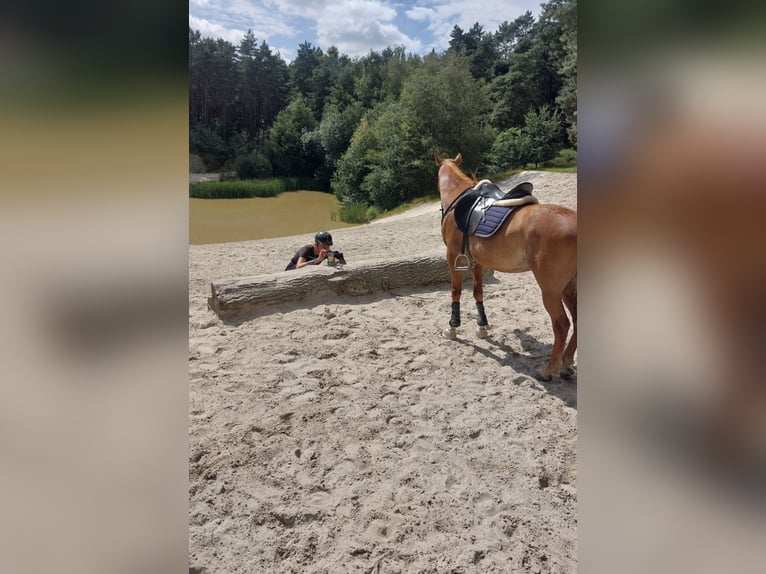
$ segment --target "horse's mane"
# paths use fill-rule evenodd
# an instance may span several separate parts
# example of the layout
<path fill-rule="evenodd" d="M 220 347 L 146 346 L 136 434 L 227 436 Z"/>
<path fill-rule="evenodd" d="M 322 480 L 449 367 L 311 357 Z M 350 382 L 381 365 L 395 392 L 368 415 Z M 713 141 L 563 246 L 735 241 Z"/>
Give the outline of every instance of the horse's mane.
<path fill-rule="evenodd" d="M 477 184 L 478 181 L 476 177 L 476 171 L 473 172 L 471 176 L 468 175 L 464 172 L 460 168 L 452 159 L 446 159 L 442 161 L 451 167 L 451 169 L 459 175 L 467 179 L 473 184 Z"/>

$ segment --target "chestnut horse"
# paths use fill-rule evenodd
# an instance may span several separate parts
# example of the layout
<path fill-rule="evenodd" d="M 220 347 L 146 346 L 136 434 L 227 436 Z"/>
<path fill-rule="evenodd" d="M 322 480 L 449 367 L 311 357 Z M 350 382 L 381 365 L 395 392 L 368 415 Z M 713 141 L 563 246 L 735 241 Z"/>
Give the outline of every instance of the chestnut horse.
<path fill-rule="evenodd" d="M 478 313 L 478 337 L 486 337 L 487 321 L 483 305 L 483 278 L 484 268 L 511 273 L 532 271 L 542 293 L 543 304 L 551 318 L 554 336 L 554 343 L 548 364 L 539 373 L 540 379 L 550 380 L 553 373 L 559 372 L 561 377 L 568 378 L 572 376 L 577 340 L 576 280 L 577 266 L 577 216 L 575 211 L 566 207 L 552 204 L 530 204 L 522 207 L 512 214 L 492 236 L 484 238 L 473 236 L 468 237 L 467 251 L 470 255 L 474 297 Z M 435 160 L 439 167 L 438 181 L 442 210 L 442 237 L 447 249 L 447 258 L 451 280 L 452 312 L 448 330 L 443 333 L 449 338 L 455 338 L 455 328 L 460 326 L 460 300 L 464 271 L 456 268 L 463 252 L 463 233 L 455 224 L 455 212 L 451 208 L 458 197 L 473 187 L 476 181 L 463 173 L 459 167 L 463 156 L 459 153 L 454 159 L 443 159 L 435 153 Z M 566 340 L 573 323 L 573 334 L 565 349 Z M 569 309 L 572 319 L 571 324 L 563 305 Z"/>

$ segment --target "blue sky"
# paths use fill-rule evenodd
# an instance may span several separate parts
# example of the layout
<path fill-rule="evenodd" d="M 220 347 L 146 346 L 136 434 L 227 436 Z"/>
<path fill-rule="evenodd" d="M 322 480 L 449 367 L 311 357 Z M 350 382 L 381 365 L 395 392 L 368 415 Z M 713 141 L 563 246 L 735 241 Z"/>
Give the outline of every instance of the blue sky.
<path fill-rule="evenodd" d="M 538 18 L 542 0 L 430 0 L 408 1 L 381 0 L 223 0 L 189 0 L 189 26 L 207 37 L 222 38 L 237 46 L 247 30 L 251 29 L 259 43 L 264 40 L 288 62 L 292 60 L 299 45 L 307 41 L 323 50 L 335 45 L 342 54 L 352 57 L 365 56 L 370 50 L 379 51 L 386 47 L 403 45 L 408 53 L 425 54 L 434 49 L 439 52 L 447 48 L 451 31 L 456 24 L 466 31 L 477 21 L 488 32 L 494 32 L 503 21 L 512 21 L 528 10 Z"/>

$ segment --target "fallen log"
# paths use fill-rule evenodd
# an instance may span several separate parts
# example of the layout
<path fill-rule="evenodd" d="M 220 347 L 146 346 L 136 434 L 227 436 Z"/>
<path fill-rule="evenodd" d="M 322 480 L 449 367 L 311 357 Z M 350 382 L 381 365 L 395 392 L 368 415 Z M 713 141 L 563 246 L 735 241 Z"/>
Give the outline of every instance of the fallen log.
<path fill-rule="evenodd" d="M 413 287 L 450 282 L 449 271 L 444 251 L 401 258 L 381 259 L 356 262 L 339 269 L 322 265 L 263 275 L 213 281 L 211 285 L 212 296 L 208 300 L 209 307 L 222 319 L 254 315 L 265 306 L 301 301 L 317 302 L 343 296 L 358 296 L 405 287 Z M 492 270 L 485 270 L 485 281 L 493 279 Z M 464 280 L 470 277 L 471 273 L 464 273 Z"/>

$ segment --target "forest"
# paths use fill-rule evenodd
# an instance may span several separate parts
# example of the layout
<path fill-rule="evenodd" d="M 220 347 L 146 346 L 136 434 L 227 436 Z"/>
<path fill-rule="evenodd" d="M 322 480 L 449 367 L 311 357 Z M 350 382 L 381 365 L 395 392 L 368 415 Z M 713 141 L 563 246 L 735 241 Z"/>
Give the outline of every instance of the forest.
<path fill-rule="evenodd" d="M 417 197 L 434 194 L 434 151 L 446 156 L 462 152 L 465 167 L 482 177 L 557 160 L 571 164 L 576 163 L 577 125 L 577 0 L 553 0 L 542 4 L 538 19 L 528 12 L 489 31 L 477 23 L 467 30 L 454 25 L 447 50 L 416 56 L 398 45 L 352 59 L 331 46 L 324 51 L 308 42 L 301 43 L 290 64 L 249 31 L 237 47 L 222 39 L 203 38 L 197 30 L 189 29 L 189 147 L 199 170 L 223 172 L 228 179 L 257 180 L 292 177 L 313 189 L 333 192 L 347 208 L 386 210 Z"/>

